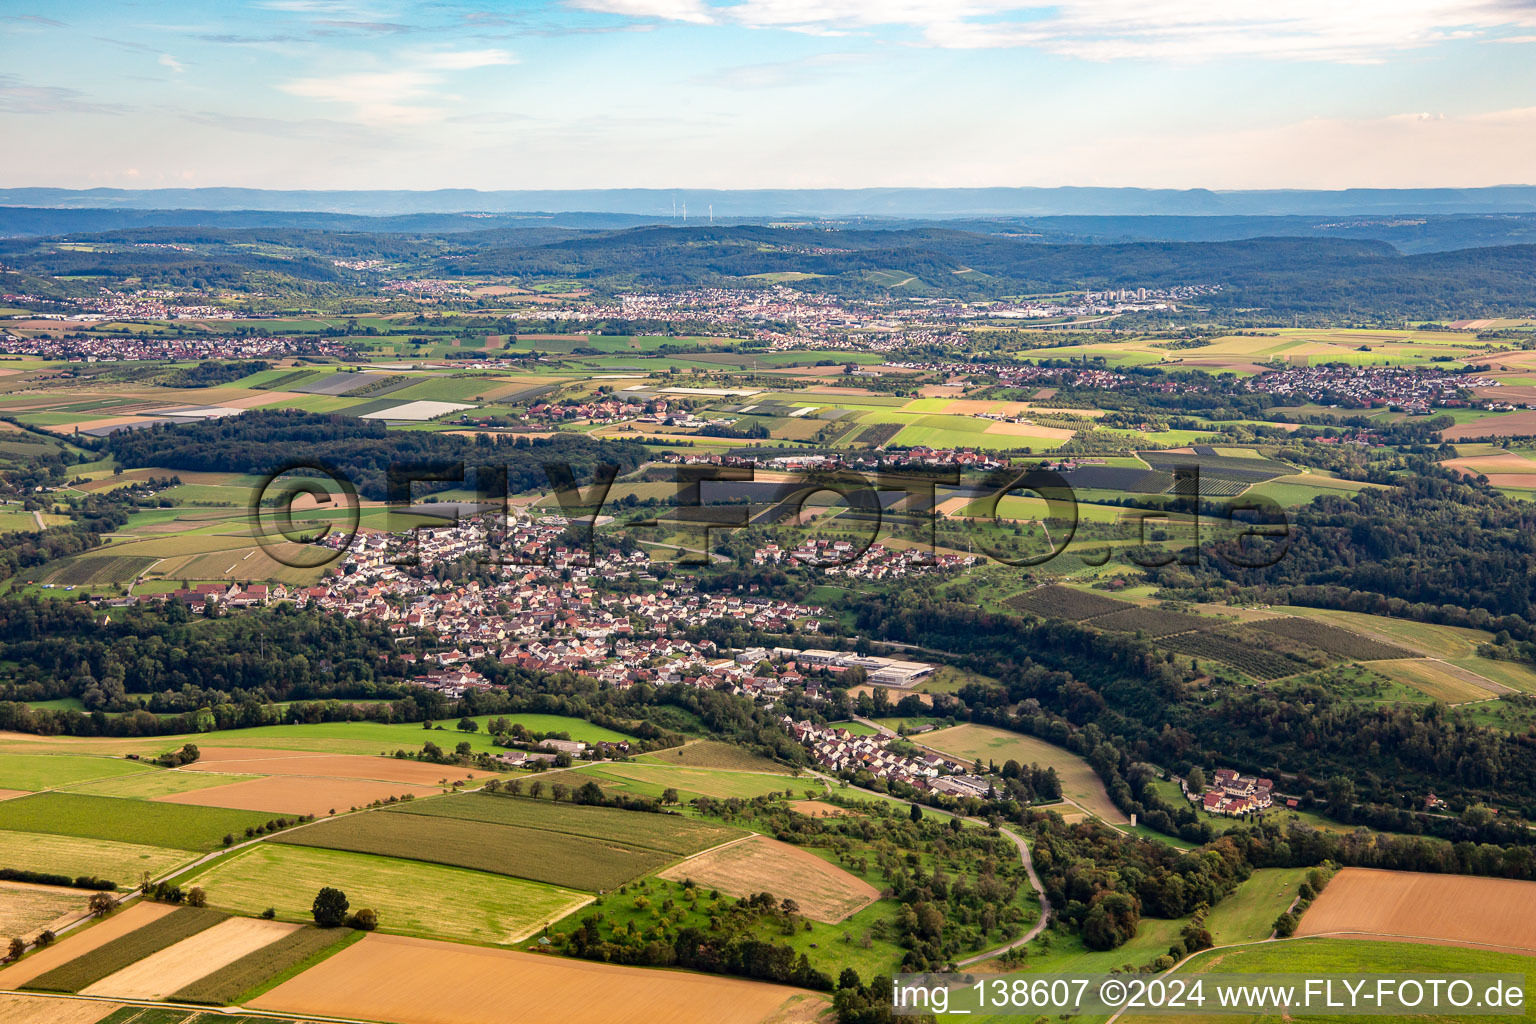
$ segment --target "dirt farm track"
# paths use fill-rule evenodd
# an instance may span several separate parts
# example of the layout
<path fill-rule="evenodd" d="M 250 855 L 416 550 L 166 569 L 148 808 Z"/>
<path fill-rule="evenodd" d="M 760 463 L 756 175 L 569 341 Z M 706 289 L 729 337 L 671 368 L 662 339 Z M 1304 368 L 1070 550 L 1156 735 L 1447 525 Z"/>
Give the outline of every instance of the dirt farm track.
<path fill-rule="evenodd" d="M 1440 944 L 1496 949 L 1536 956 L 1536 882 L 1491 878 L 1352 868 L 1341 870 L 1303 916 L 1296 934 L 1370 938 L 1388 937 Z"/>
<path fill-rule="evenodd" d="M 671 1024 L 758 1024 L 770 1018 L 784 1020 L 781 1010 L 792 1001 L 820 1009 L 824 1000 L 798 989 L 764 983 L 671 971 L 635 968 L 375 933 L 252 1001 L 249 1008 L 322 1016 L 344 1016 L 409 1024 L 484 1024 L 488 1021 L 514 1019 L 525 1024 L 650 1024 L 663 1020 Z"/>

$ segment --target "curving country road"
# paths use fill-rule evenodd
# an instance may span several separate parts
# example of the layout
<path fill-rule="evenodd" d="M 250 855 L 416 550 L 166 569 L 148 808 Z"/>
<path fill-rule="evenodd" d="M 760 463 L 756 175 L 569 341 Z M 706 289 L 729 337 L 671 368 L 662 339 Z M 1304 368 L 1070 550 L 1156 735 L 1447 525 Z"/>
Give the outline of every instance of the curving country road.
<path fill-rule="evenodd" d="M 1010 949 L 1025 945 L 1039 935 L 1049 923 L 1051 905 L 1034 866 L 1028 846 L 1023 838 L 1007 828 L 1000 828 L 1001 832 L 1014 843 L 1019 850 L 1021 862 L 1040 903 L 1040 916 L 1026 934 L 1016 940 L 956 962 L 962 967 L 995 957 Z M 882 735 L 895 738 L 897 733 L 868 719 L 853 714 L 852 720 L 875 729 Z M 940 813 L 986 827 L 989 823 L 978 818 L 952 814 L 923 805 L 918 805 L 926 812 Z M 885 794 L 881 794 L 887 798 L 910 806 L 915 802 Z M 812 772 L 830 786 L 832 780 L 818 772 Z"/>
<path fill-rule="evenodd" d="M 1022 863 L 1040 902 L 1040 915 L 1037 921 L 1024 936 L 1014 941 L 957 962 L 957 966 L 964 967 L 997 956 L 1010 949 L 1025 945 L 1041 933 L 1049 923 L 1051 906 L 1033 864 L 1031 855 L 1024 839 L 1005 827 L 1001 832 L 1016 845 L 1020 853 Z"/>

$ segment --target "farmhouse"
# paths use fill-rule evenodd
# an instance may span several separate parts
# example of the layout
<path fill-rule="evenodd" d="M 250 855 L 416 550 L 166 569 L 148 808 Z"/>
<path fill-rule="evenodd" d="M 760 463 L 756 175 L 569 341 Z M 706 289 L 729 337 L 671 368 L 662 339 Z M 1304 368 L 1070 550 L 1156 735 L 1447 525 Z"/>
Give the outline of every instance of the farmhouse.
<path fill-rule="evenodd" d="M 1233 769 L 1223 768 L 1217 770 L 1213 777 L 1213 786 L 1198 798 L 1203 810 L 1213 814 L 1236 815 L 1266 809 L 1272 805 L 1273 780 L 1242 776 Z M 1189 790 L 1187 784 L 1181 783 L 1186 796 L 1193 802 L 1197 799 Z"/>

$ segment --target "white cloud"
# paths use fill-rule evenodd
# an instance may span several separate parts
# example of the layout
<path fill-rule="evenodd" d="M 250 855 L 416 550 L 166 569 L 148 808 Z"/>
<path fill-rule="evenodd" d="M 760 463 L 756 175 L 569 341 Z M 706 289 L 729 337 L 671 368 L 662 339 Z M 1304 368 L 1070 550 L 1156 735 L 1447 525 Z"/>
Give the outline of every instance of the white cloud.
<path fill-rule="evenodd" d="M 166 67 L 177 73 L 183 73 L 185 70 L 185 65 L 169 54 L 161 54 L 158 59 L 158 63 L 162 66 Z"/>
<path fill-rule="evenodd" d="M 1206 0 L 736 0 L 715 4 L 700 0 L 568 0 L 574 7 L 636 17 L 700 23 L 732 23 L 748 27 L 828 34 L 896 27 L 915 31 L 925 44 L 948 48 L 1025 47 L 1087 60 L 1149 59 L 1183 61 L 1241 58 L 1374 63 L 1393 53 L 1457 39 L 1501 40 L 1500 32 L 1536 26 L 1536 8 L 1524 0 L 1289 0 L 1279 4 L 1248 0 L 1214 4 Z"/>
<path fill-rule="evenodd" d="M 430 51 L 400 56 L 390 70 L 353 72 L 296 79 L 278 86 L 291 95 L 320 102 L 351 106 L 354 118 L 365 124 L 423 124 L 439 119 L 445 111 L 431 102 L 437 96 L 436 87 L 445 82 L 447 73 L 515 63 L 511 54 L 498 48 L 466 51 Z"/>
<path fill-rule="evenodd" d="M 622 15 L 631 17 L 646 18 L 703 24 L 713 23 L 716 19 L 710 8 L 701 0 L 571 0 L 571 6 L 596 12 Z"/>
<path fill-rule="evenodd" d="M 418 54 L 413 62 L 420 68 L 435 70 L 467 70 L 485 67 L 511 64 L 516 62 L 510 53 L 499 49 L 484 49 L 464 51 L 431 51 Z"/>

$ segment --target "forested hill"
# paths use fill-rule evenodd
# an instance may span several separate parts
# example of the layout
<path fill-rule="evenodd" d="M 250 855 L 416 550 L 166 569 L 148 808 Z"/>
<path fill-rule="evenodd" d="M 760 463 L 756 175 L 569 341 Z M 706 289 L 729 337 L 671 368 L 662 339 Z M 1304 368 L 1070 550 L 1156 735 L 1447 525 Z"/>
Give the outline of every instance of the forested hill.
<path fill-rule="evenodd" d="M 601 462 L 619 466 L 622 473 L 635 469 L 647 456 L 644 447 L 633 442 L 597 440 L 578 434 L 539 439 L 505 437 L 477 439 L 418 431 L 388 431 L 382 423 L 339 415 L 257 410 L 234 417 L 181 425 L 160 425 L 138 431 L 122 431 L 111 435 L 106 444 L 121 465 L 132 467 L 159 467 L 178 470 L 266 474 L 286 467 L 297 455 L 309 464 L 333 467 L 347 477 L 365 499 L 388 500 L 388 480 L 391 467 L 418 466 L 434 462 L 463 462 L 468 470 L 483 465 L 506 469 L 508 490 L 512 493 L 550 485 L 543 466 L 550 463 L 568 464 L 579 481 Z M 461 487 L 462 483 L 445 481 L 416 483 L 417 493 Z"/>
<path fill-rule="evenodd" d="M 1208 303 L 1217 308 L 1263 307 L 1284 312 L 1344 311 L 1373 312 L 1413 311 L 1422 316 L 1536 304 L 1536 246 L 1502 246 L 1403 257 L 1385 242 L 1353 239 L 1267 238 L 1212 242 L 1140 242 L 1106 245 L 1051 245 L 1024 239 L 932 228 L 904 231 L 830 231 L 739 227 L 693 228 L 649 227 L 584 236 L 535 246 L 495 247 L 459 261 L 459 273 L 563 276 L 592 283 L 658 288 L 701 283 L 719 284 L 764 273 L 795 272 L 822 275 L 796 284 L 799 288 L 849 293 L 881 291 L 875 271 L 896 271 L 916 279 L 901 286 L 904 293 L 940 292 L 977 296 L 1092 289 L 1212 284 L 1225 286 Z"/>
<path fill-rule="evenodd" d="M 1536 307 L 1536 245 L 1509 245 L 1404 255 L 1385 242 L 1364 238 L 1274 237 L 1211 241 L 1136 241 L 1102 245 L 1050 243 L 1023 231 L 966 230 L 943 227 L 851 229 L 655 225 L 615 230 L 500 225 L 481 231 L 400 232 L 330 231 L 280 227 L 144 227 L 103 234 L 0 241 L 0 260 L 17 280 L 4 286 L 46 294 L 104 286 L 227 287 L 269 292 L 278 282 L 298 293 L 373 294 L 378 276 L 338 265 L 355 260 L 385 260 L 432 278 L 513 277 L 526 281 L 576 281 L 600 292 L 718 287 L 764 287 L 760 274 L 795 273 L 797 288 L 853 296 L 986 298 L 1087 289 L 1220 285 L 1223 289 L 1199 302 L 1217 312 L 1258 309 L 1275 314 L 1357 314 L 1432 318 L 1526 314 Z"/>

